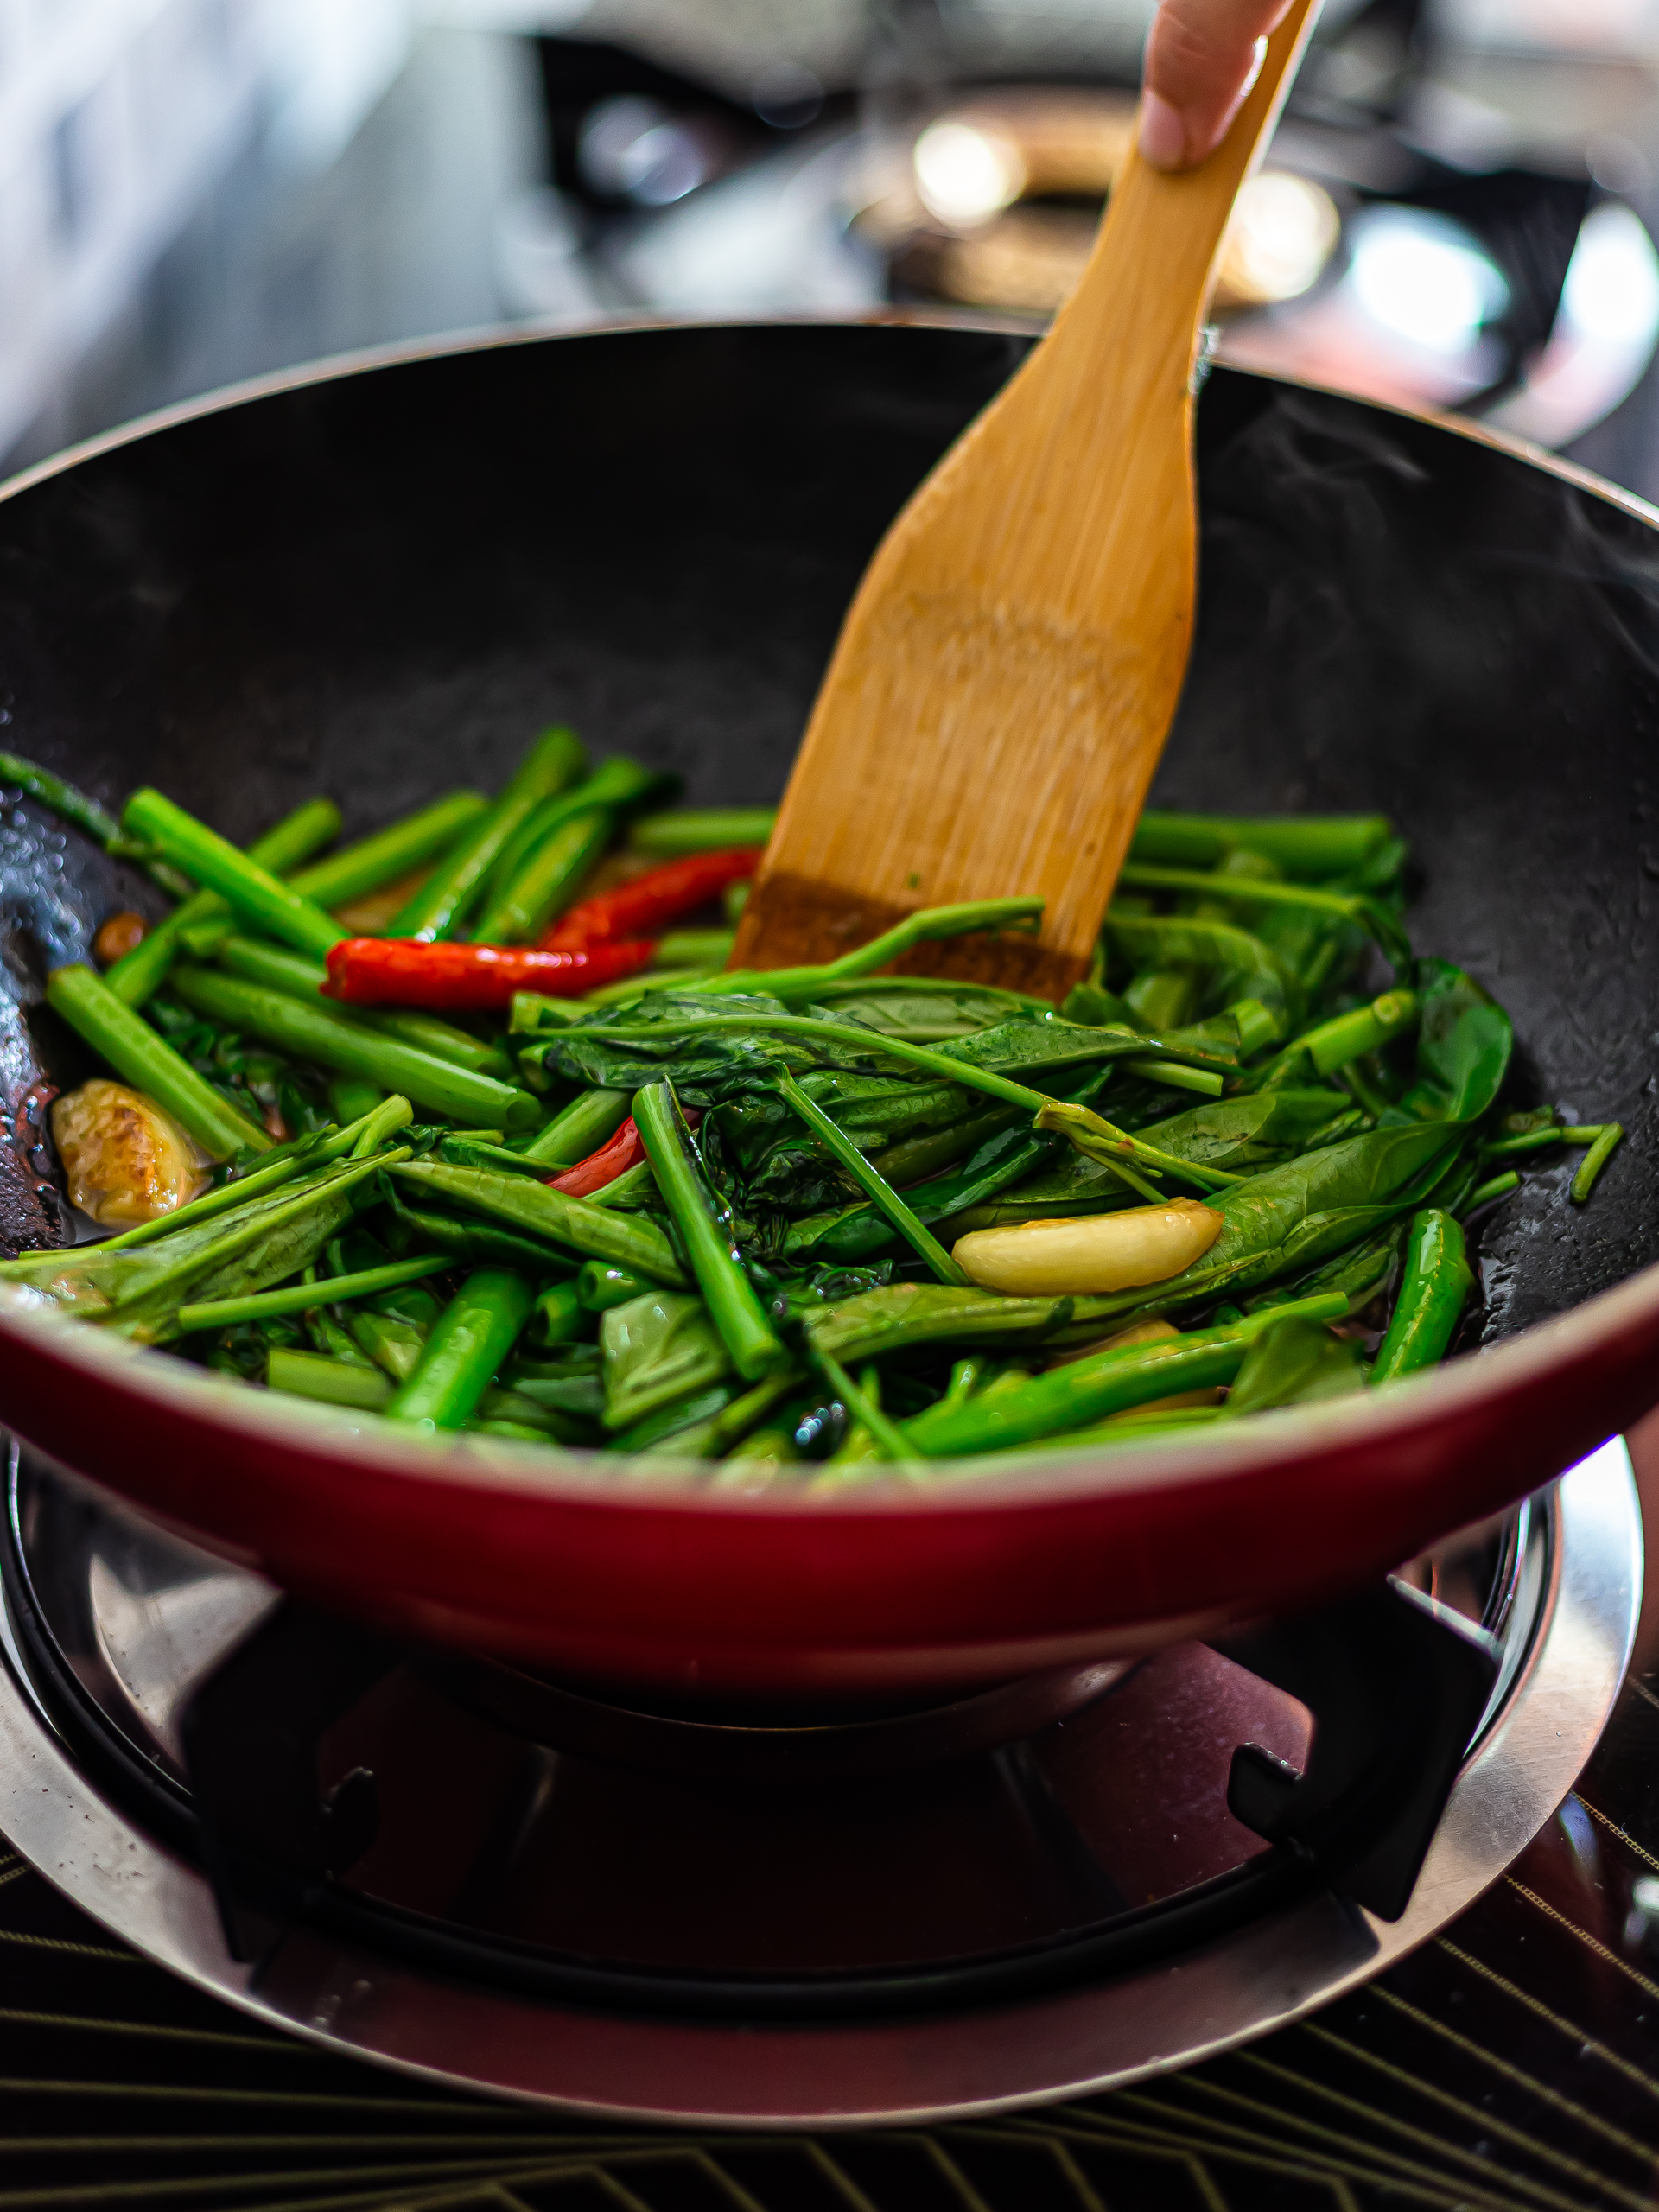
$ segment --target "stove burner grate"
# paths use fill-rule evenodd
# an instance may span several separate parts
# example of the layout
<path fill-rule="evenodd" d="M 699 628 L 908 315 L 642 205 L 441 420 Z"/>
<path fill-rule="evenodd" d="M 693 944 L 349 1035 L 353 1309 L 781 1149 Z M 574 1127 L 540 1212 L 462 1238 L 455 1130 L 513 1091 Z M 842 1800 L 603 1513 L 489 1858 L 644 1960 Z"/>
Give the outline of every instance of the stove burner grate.
<path fill-rule="evenodd" d="M 22 1458 L 14 1466 L 4 1578 L 11 1637 L 30 1704 L 130 1834 L 157 1840 L 199 1900 L 218 1899 L 215 1985 L 270 2015 L 337 2037 L 344 1962 L 358 1965 L 351 1991 L 461 1989 L 498 2013 L 647 2038 L 781 2035 L 804 2067 L 810 2043 L 893 2034 L 949 2039 L 969 2025 L 1071 2012 L 1174 1974 L 1192 1984 L 1281 1933 L 1287 1988 L 1321 1950 L 1336 1987 L 1361 1975 L 1402 1914 L 1471 1738 L 1503 1726 L 1560 1580 L 1556 1510 L 1520 1512 L 1495 1539 L 1440 1565 L 1440 1605 L 1397 1579 L 1328 1611 L 1143 1660 L 1056 1671 L 943 1705 L 868 1713 L 773 1714 L 666 1707 L 543 1680 L 499 1662 L 404 1646 L 300 1606 Z M 524 2083 L 501 2055 L 437 2068 L 494 2087 L 637 2111 L 658 2107 L 570 2078 Z M 1033 2054 L 1044 2080 L 1014 2080 L 980 2103 L 1077 2087 L 1076 2062 Z M 702 2088 L 694 2108 L 730 2117 L 725 2099 Z M 762 2092 L 805 2118 L 800 2088 Z"/>

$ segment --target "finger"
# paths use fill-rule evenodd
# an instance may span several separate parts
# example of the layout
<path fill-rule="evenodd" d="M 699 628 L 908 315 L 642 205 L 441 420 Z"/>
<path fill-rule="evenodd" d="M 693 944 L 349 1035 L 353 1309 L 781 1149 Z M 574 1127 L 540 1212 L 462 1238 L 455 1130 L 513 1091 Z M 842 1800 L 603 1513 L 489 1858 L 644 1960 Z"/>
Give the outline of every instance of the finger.
<path fill-rule="evenodd" d="M 1290 0 L 1161 0 L 1147 48 L 1139 137 L 1140 151 L 1151 164 L 1167 170 L 1188 167 L 1203 159 L 1222 138 L 1259 70 L 1262 42 L 1284 16 Z"/>

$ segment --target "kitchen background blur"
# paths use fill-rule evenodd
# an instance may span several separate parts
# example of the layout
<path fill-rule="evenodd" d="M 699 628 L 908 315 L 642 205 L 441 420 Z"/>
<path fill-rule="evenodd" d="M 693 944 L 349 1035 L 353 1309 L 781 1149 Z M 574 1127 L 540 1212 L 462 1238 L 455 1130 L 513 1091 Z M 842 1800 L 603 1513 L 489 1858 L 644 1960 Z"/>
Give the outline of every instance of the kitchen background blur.
<path fill-rule="evenodd" d="M 1061 299 L 1082 258 L 1125 136 L 1151 0 L 0 0 L 0 456 L 13 467 L 125 418 L 211 387 L 321 355 L 511 320 L 555 326 L 608 316 L 863 310 L 889 302 L 967 307 L 1037 322 Z M 1268 161 L 1235 220 L 1217 310 L 1220 353 L 1382 397 L 1459 408 L 1571 453 L 1637 491 L 1659 496 L 1659 0 L 1332 0 Z"/>

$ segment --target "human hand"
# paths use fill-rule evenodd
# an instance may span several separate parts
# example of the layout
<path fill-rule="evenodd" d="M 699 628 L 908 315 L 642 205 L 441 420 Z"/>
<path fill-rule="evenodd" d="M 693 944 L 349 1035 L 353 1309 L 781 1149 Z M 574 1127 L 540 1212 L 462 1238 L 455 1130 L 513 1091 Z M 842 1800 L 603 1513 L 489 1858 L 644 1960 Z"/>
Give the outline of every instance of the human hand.
<path fill-rule="evenodd" d="M 1140 152 L 1154 167 L 1173 171 L 1199 162 L 1219 143 L 1260 69 L 1265 39 L 1286 14 L 1290 0 L 1161 0 L 1147 42 L 1139 131 Z"/>

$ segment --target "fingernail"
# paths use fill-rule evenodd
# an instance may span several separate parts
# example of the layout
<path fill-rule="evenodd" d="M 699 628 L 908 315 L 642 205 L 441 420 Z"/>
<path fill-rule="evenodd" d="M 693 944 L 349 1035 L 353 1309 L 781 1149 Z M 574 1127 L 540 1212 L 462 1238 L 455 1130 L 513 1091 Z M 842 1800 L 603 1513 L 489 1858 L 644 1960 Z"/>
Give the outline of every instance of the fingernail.
<path fill-rule="evenodd" d="M 1181 111 L 1156 92 L 1147 88 L 1142 93 L 1138 137 L 1139 152 L 1152 165 L 1163 170 L 1180 168 L 1186 156 L 1186 135 Z"/>

